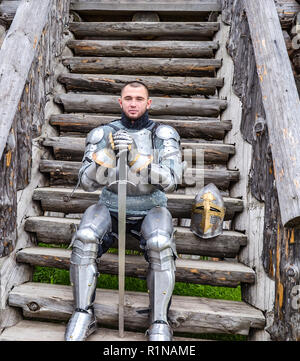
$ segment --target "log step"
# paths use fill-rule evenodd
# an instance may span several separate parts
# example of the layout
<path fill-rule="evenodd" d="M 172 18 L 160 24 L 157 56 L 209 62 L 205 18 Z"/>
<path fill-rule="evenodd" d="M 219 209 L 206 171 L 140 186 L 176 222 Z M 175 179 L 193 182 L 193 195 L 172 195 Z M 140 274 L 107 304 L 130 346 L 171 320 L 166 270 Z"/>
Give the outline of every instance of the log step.
<path fill-rule="evenodd" d="M 162 124 L 173 126 L 178 132 L 182 138 L 201 138 L 209 140 L 217 139 L 221 141 L 224 137 L 226 132 L 232 129 L 231 121 L 221 121 L 217 119 L 201 118 L 197 120 L 192 120 L 158 119 L 152 119 Z M 72 132 L 87 133 L 96 127 L 107 124 L 117 119 L 115 117 L 102 115 L 84 114 L 79 113 L 71 114 L 56 114 L 51 116 L 50 120 L 50 124 L 54 126 L 58 126 L 61 132 Z"/>
<path fill-rule="evenodd" d="M 204 152 L 204 161 L 208 163 L 223 163 L 228 161 L 229 156 L 235 154 L 235 146 L 228 144 L 207 142 L 207 143 L 194 142 L 182 141 L 181 146 L 184 156 L 184 150 L 186 149 L 188 153 L 192 154 L 193 159 L 196 159 L 196 155 Z M 84 153 L 85 145 L 85 138 L 73 137 L 49 137 L 43 141 L 43 145 L 49 147 L 53 147 L 54 154 L 57 160 L 66 160 L 81 161 Z M 188 157 L 191 154 L 187 154 Z"/>
<path fill-rule="evenodd" d="M 67 91 L 84 91 L 99 92 L 107 94 L 119 94 L 123 86 L 130 81 L 140 81 L 146 83 L 151 94 L 157 94 L 178 95 L 182 94 L 187 95 L 203 94 L 206 95 L 214 95 L 217 89 L 223 87 L 223 78 L 185 77 L 170 77 L 148 76 L 119 75 L 97 74 L 73 74 L 65 73 L 58 76 L 58 81 L 66 86 Z"/>
<path fill-rule="evenodd" d="M 189 58 L 146 58 L 106 57 L 72 57 L 63 59 L 63 64 L 73 73 L 87 73 L 131 75 L 150 75 L 173 76 L 214 76 L 216 71 L 222 66 L 222 59 L 203 59 L 199 58 L 195 59 Z"/>
<path fill-rule="evenodd" d="M 175 227 L 175 241 L 178 254 L 188 254 L 222 258 L 232 258 L 236 257 L 242 247 L 247 244 L 247 236 L 242 233 L 233 231 L 223 230 L 223 234 L 208 240 L 196 236 L 186 227 Z M 54 244 L 59 245 L 71 243 L 71 238 L 76 227 L 78 227 L 81 219 L 71 218 L 47 217 L 41 216 L 39 217 L 30 217 L 25 220 L 25 230 L 36 234 L 37 241 L 49 244 Z M 131 235 L 127 235 L 126 242 L 126 249 L 131 250 L 140 251 L 139 245 L 136 239 Z M 113 248 L 117 248 L 117 242 L 115 241 L 112 246 Z"/>
<path fill-rule="evenodd" d="M 218 12 L 222 10 L 219 0 L 200 0 L 196 1 L 192 0 L 173 0 L 173 2 L 157 0 L 140 0 L 136 1 L 128 0 L 112 0 L 108 1 L 104 0 L 97 1 L 93 0 L 71 0 L 70 9 L 84 14 L 89 13 L 93 14 L 96 12 L 101 12 L 105 11 L 110 12 L 136 12 L 140 11 L 163 12 L 175 12 L 180 14 L 183 12 L 210 12 L 214 11 Z"/>
<path fill-rule="evenodd" d="M 251 284 L 255 282 L 255 272 L 250 268 L 240 263 L 225 261 L 207 261 L 178 258 L 176 262 L 176 282 L 185 282 L 195 284 L 204 284 L 213 286 L 230 287 L 236 287 L 241 283 L 246 283 Z M 71 250 L 58 248 L 34 247 L 20 250 L 17 254 L 17 262 L 29 264 L 33 266 L 38 266 L 51 267 L 69 270 L 71 253 Z M 148 270 L 148 264 L 143 256 L 135 255 L 126 255 L 125 273 L 127 277 L 134 277 L 146 279 Z M 101 258 L 98 267 L 100 274 L 105 274 L 118 275 L 118 254 L 106 253 Z"/>
<path fill-rule="evenodd" d="M 14 326 L 5 329 L 0 336 L 0 341 L 42 341 L 46 342 L 51 341 L 64 341 L 64 335 L 66 327 L 65 323 L 44 322 L 28 320 L 22 320 Z M 147 341 L 147 338 L 144 333 L 139 332 L 125 331 L 124 334 L 124 338 L 120 338 L 118 330 L 116 330 L 99 327 L 92 335 L 88 337 L 87 341 L 126 341 Z M 194 341 L 201 341 L 201 339 L 190 338 L 186 337 L 174 337 L 173 342 Z"/>
<path fill-rule="evenodd" d="M 72 193 L 73 189 L 72 188 L 44 187 L 34 189 L 33 200 L 37 200 L 41 201 L 41 204 L 44 211 L 53 211 L 67 213 L 83 213 L 89 206 L 94 204 L 98 201 L 101 191 L 89 192 L 79 189 L 74 192 L 72 197 L 68 202 L 68 196 Z M 174 218 L 190 218 L 190 217 L 194 195 L 172 194 L 167 194 L 168 202 L 168 208 Z M 226 211 L 224 220 L 230 220 L 236 212 L 241 212 L 243 209 L 243 200 L 235 198 L 223 197 Z"/>
<path fill-rule="evenodd" d="M 223 333 L 248 335 L 250 328 L 262 329 L 266 323 L 262 312 L 250 306 L 243 302 L 173 295 L 169 314 L 170 320 L 175 332 L 183 332 L 191 334 L 210 333 Z M 73 310 L 73 301 L 72 288 L 68 286 L 28 282 L 13 288 L 10 293 L 8 301 L 10 306 L 23 308 L 24 317 L 33 318 L 65 321 L 69 319 Z M 148 315 L 145 311 L 149 308 L 148 293 L 132 292 L 126 291 L 125 296 L 125 330 L 144 331 L 148 328 Z M 118 290 L 97 289 L 95 301 L 95 315 L 101 326 L 118 327 Z"/>
<path fill-rule="evenodd" d="M 214 98 L 209 99 L 187 98 L 178 98 L 156 97 L 152 97 L 153 102 L 149 111 L 150 116 L 151 115 L 202 116 L 203 117 L 218 117 L 221 111 L 227 108 L 227 101 Z M 118 96 L 106 95 L 82 94 L 69 93 L 56 95 L 54 101 L 59 104 L 63 105 L 65 112 L 94 113 L 101 113 L 116 114 L 120 115 L 120 106 L 118 102 Z"/>
<path fill-rule="evenodd" d="M 214 41 L 155 41 L 147 40 L 143 41 L 133 40 L 69 40 L 66 45 L 73 51 L 76 56 L 86 56 L 133 57 L 148 57 L 168 58 L 172 57 L 179 58 L 210 58 L 214 57 L 215 52 L 219 47 L 218 42 Z"/>
<path fill-rule="evenodd" d="M 69 25 L 69 30 L 72 31 L 76 39 L 99 39 L 108 38 L 139 39 L 154 39 L 158 37 L 166 39 L 175 39 L 184 37 L 186 41 L 192 37 L 198 40 L 212 38 L 216 32 L 220 29 L 220 24 L 217 22 L 133 22 L 71 22 Z"/>
<path fill-rule="evenodd" d="M 194 169 L 190 168 L 185 171 L 183 179 L 182 187 L 192 187 L 201 182 L 204 181 L 204 185 L 208 184 L 212 182 L 221 190 L 227 190 L 231 182 L 235 182 L 239 180 L 239 171 L 235 171 L 223 169 Z M 82 164 L 81 162 L 52 160 L 40 160 L 40 171 L 43 173 L 50 173 L 50 185 L 73 185 L 77 183 L 79 170 Z"/>

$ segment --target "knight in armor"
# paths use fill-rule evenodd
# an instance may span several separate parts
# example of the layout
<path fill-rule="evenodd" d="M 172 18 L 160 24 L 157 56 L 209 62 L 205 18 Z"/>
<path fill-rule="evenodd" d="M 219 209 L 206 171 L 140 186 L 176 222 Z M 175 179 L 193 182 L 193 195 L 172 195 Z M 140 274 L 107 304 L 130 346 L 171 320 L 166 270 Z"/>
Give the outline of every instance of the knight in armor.
<path fill-rule="evenodd" d="M 180 138 L 176 130 L 170 126 L 160 124 L 149 119 L 148 113 L 151 103 L 147 87 L 142 82 L 130 82 L 123 87 L 119 101 L 122 112 L 122 118 L 94 129 L 87 135 L 85 152 L 79 174 L 79 179 L 83 189 L 91 192 L 103 187 L 98 203 L 89 207 L 84 214 L 78 229 L 74 234 L 72 240 L 72 252 L 70 264 L 70 278 L 73 291 L 75 309 L 66 328 L 65 340 L 84 340 L 97 328 L 93 305 L 95 297 L 97 278 L 99 274 L 97 264 L 102 256 L 111 246 L 117 234 L 118 218 L 118 204 L 117 183 L 113 181 L 118 178 L 117 158 L 119 149 L 125 145 L 128 149 L 128 162 L 127 166 L 128 176 L 126 208 L 126 231 L 137 237 L 149 265 L 147 279 L 149 294 L 150 323 L 147 332 L 149 341 L 171 341 L 173 333 L 168 321 L 168 311 L 175 282 L 175 262 L 177 257 L 175 244 L 172 217 L 167 207 L 167 198 L 165 193 L 174 191 L 181 180 L 183 169 L 182 157 L 180 147 Z"/>

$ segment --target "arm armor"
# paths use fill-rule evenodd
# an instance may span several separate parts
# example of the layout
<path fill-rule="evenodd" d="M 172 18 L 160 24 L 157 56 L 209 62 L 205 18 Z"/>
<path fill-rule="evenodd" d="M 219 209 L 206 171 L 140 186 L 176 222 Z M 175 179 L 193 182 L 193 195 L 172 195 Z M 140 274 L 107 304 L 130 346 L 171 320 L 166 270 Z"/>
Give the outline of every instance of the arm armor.
<path fill-rule="evenodd" d="M 82 165 L 79 171 L 78 177 L 83 189 L 87 191 L 94 191 L 98 189 L 100 185 L 107 183 L 107 168 L 115 168 L 115 156 L 113 151 L 109 143 L 109 135 L 108 137 L 109 130 L 105 126 L 93 129 L 88 135 L 86 139 L 86 144 L 84 156 L 82 161 Z M 99 171 L 99 167 L 101 167 L 101 171 Z"/>
<path fill-rule="evenodd" d="M 166 192 L 171 192 L 175 190 L 177 185 L 181 183 L 183 167 L 182 162 L 182 156 L 180 148 L 180 139 L 179 135 L 175 129 L 166 125 L 160 125 L 156 130 L 154 144 L 156 154 L 154 163 L 150 165 L 150 178 L 151 184 L 157 184 Z"/>

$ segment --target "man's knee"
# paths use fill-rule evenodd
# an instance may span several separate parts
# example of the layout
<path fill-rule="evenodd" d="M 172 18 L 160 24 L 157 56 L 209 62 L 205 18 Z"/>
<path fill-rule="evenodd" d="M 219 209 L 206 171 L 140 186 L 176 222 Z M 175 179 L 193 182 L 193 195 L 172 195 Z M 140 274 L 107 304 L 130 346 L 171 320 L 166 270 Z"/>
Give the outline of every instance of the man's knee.
<path fill-rule="evenodd" d="M 173 228 L 172 217 L 170 213 L 167 208 L 163 207 L 153 207 L 148 213 L 144 219 L 141 229 L 141 233 L 143 238 L 147 240 L 151 238 L 153 234 L 157 233 L 159 230 L 161 234 L 165 234 L 169 237 L 172 237 L 173 232 Z"/>
<path fill-rule="evenodd" d="M 175 243 L 173 237 L 173 228 L 172 217 L 169 211 L 166 208 L 158 207 L 153 209 L 148 213 L 143 222 L 141 231 L 145 244 L 145 257 L 147 261 L 151 263 L 153 267 L 157 267 L 161 270 L 170 268 L 177 256 Z"/>
<path fill-rule="evenodd" d="M 111 224 L 112 226 L 111 217 L 108 208 L 102 204 L 97 204 L 89 207 L 85 212 L 80 223 L 79 228 L 74 237 L 79 240 L 83 243 L 99 243 L 102 239 L 105 234 L 109 231 L 111 231 Z"/>
<path fill-rule="evenodd" d="M 101 248 L 101 244 L 103 238 L 107 232 L 111 231 L 111 217 L 106 205 L 97 204 L 88 208 L 84 214 L 82 218 L 81 222 L 77 231 L 73 236 L 72 244 L 73 248 L 71 258 L 71 264 L 89 264 L 94 262 L 98 256 L 99 248 Z"/>

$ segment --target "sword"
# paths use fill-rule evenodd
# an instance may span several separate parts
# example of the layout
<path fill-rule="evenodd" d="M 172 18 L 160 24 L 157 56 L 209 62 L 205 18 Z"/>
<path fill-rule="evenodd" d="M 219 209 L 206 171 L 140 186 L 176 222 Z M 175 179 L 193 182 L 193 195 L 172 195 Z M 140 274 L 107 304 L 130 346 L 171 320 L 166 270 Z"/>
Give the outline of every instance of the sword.
<path fill-rule="evenodd" d="M 122 339 L 124 336 L 124 311 L 125 289 L 125 253 L 126 231 L 126 197 L 127 175 L 127 171 L 126 167 L 127 163 L 127 145 L 119 149 L 119 163 L 118 198 L 118 248 L 119 270 L 118 281 L 119 279 L 119 335 Z"/>

